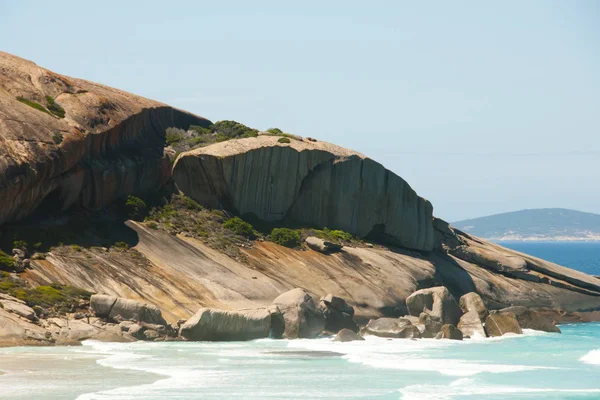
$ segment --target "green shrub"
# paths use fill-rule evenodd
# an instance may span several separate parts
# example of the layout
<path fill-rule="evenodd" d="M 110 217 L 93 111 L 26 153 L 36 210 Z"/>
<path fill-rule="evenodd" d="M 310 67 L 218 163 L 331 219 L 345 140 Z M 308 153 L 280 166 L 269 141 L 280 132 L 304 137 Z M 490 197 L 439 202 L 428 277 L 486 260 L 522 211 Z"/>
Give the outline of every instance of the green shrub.
<path fill-rule="evenodd" d="M 129 249 L 129 245 L 125 242 L 119 241 L 121 242 L 118 242 L 114 243 L 113 247 L 114 247 L 117 249 L 122 250 L 124 251 Z"/>
<path fill-rule="evenodd" d="M 48 110 L 53 114 L 59 117 L 60 118 L 64 118 L 65 116 L 65 110 L 58 104 L 55 101 L 51 96 L 45 96 L 46 100 L 48 104 Z"/>
<path fill-rule="evenodd" d="M 271 240 L 276 243 L 283 246 L 293 248 L 300 246 L 300 230 L 296 230 L 287 228 L 274 228 L 270 235 Z"/>
<path fill-rule="evenodd" d="M 192 199 L 186 196 L 183 199 L 184 204 L 187 209 L 193 211 L 200 211 L 204 208 L 202 206 Z"/>
<path fill-rule="evenodd" d="M 26 241 L 22 240 L 17 240 L 13 241 L 13 248 L 26 249 L 28 248 L 28 244 Z"/>
<path fill-rule="evenodd" d="M 238 235 L 244 236 L 250 238 L 254 238 L 256 235 L 253 226 L 245 221 L 238 217 L 235 217 L 230 219 L 223 224 L 223 227 L 229 230 Z"/>
<path fill-rule="evenodd" d="M 325 239 L 334 240 L 336 240 L 349 241 L 353 239 L 353 235 L 342 230 L 331 230 L 326 227 L 324 227 L 322 231 L 317 231 L 318 235 L 319 236 Z"/>
<path fill-rule="evenodd" d="M 53 133 L 52 139 L 54 142 L 54 143 L 58 145 L 61 144 L 64 138 L 62 133 L 58 132 L 57 131 L 54 135 Z"/>
<path fill-rule="evenodd" d="M 286 137 L 282 137 L 278 139 L 278 143 L 290 143 L 290 139 L 289 139 Z"/>
<path fill-rule="evenodd" d="M 16 98 L 18 99 L 17 100 L 33 108 L 48 114 L 50 114 L 50 113 L 45 107 L 38 103 L 33 101 L 28 100 L 20 96 Z"/>
<path fill-rule="evenodd" d="M 42 243 L 40 242 L 36 242 L 33 246 L 34 250 L 39 251 L 41 249 L 42 245 Z"/>
<path fill-rule="evenodd" d="M 10 274 L 8 272 L 4 271 L 0 271 L 0 279 L 4 279 L 10 277 Z"/>
<path fill-rule="evenodd" d="M 1 250 L 0 251 L 0 270 L 8 271 L 12 271 L 14 268 L 14 259 L 10 256 Z"/>
<path fill-rule="evenodd" d="M 158 224 L 156 222 L 152 221 L 151 221 L 146 224 L 148 228 L 155 230 L 159 229 L 158 228 Z"/>
<path fill-rule="evenodd" d="M 82 249 L 79 245 L 75 244 L 71 245 L 71 247 L 74 251 L 79 252 L 83 251 L 82 250 Z"/>
<path fill-rule="evenodd" d="M 167 145 L 171 145 L 180 142 L 182 139 L 183 141 L 183 135 L 177 132 L 167 132 L 166 137 L 166 143 Z"/>
<path fill-rule="evenodd" d="M 284 133 L 281 129 L 277 128 L 270 128 L 266 131 L 269 133 L 275 135 L 282 135 Z"/>
<path fill-rule="evenodd" d="M 258 136 L 258 130 L 250 128 L 238 122 L 229 120 L 225 120 L 223 121 L 219 121 L 212 125 L 209 129 L 213 132 L 217 134 L 221 134 L 229 139 L 235 138 L 239 138 L 254 137 Z"/>
<path fill-rule="evenodd" d="M 147 207 L 145 202 L 139 198 L 135 196 L 129 195 L 126 200 L 125 204 L 125 208 L 127 212 L 128 218 L 138 221 L 142 221 L 147 211 Z"/>

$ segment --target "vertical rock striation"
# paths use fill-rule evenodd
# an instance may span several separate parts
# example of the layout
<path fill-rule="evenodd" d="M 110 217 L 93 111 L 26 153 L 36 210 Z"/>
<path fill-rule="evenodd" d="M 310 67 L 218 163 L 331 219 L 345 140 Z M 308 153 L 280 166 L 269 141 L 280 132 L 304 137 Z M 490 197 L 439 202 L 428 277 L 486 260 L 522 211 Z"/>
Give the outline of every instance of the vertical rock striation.
<path fill-rule="evenodd" d="M 323 142 L 292 140 L 289 144 L 279 143 L 277 137 L 269 136 L 258 137 L 225 142 L 183 153 L 177 160 L 173 169 L 173 177 L 180 190 L 198 202 L 210 207 L 224 207 L 243 215 L 250 213 L 265 221 L 290 221 L 318 227 L 341 229 L 361 237 L 373 236 L 387 243 L 413 249 L 428 251 L 432 250 L 434 240 L 431 203 L 417 195 L 413 189 L 401 178 L 374 161 L 356 152 Z"/>

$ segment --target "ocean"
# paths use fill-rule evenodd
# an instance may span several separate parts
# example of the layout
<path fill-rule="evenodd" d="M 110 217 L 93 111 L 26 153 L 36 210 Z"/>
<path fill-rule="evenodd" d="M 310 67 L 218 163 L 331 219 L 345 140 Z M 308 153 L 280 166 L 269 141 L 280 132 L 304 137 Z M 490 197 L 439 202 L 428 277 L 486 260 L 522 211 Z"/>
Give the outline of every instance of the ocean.
<path fill-rule="evenodd" d="M 600 323 L 561 325 L 562 334 L 527 331 L 521 336 L 456 341 L 388 339 L 369 337 L 363 342 L 339 343 L 327 339 L 305 340 L 259 340 L 248 342 L 213 343 L 104 343 L 89 341 L 78 347 L 21 347 L 0 349 L 0 394 L 0 399 L 76 399 L 80 400 L 171 399 L 508 399 L 600 399 Z M 503 243 L 505 246 L 591 273 L 600 275 L 600 244 L 580 243 Z"/>

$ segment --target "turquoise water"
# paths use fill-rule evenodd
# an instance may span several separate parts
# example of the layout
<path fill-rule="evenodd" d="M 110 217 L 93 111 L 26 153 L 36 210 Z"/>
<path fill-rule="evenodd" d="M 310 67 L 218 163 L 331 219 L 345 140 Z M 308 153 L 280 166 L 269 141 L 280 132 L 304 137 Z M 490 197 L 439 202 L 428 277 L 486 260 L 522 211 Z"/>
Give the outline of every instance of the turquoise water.
<path fill-rule="evenodd" d="M 87 342 L 82 347 L 33 348 L 29 347 L 0 349 L 0 369 L 8 373 L 0 377 L 0 399 L 76 399 L 80 400 L 169 399 L 388 399 L 600 399 L 600 324 L 562 325 L 563 335 L 528 331 L 524 336 L 458 341 L 384 339 L 371 337 L 364 342 L 338 343 L 328 339 L 288 341 L 262 340 L 234 343 L 109 343 Z"/>
<path fill-rule="evenodd" d="M 523 336 L 453 341 L 387 339 L 368 337 L 365 342 L 337 343 L 328 339 L 288 341 L 261 340 L 239 343 L 102 343 L 90 341 L 79 347 L 0 348 L 0 399 L 68 399 L 91 400 L 169 399 L 508 399 L 600 399 L 600 324 L 561 325 L 563 335 L 529 331 Z M 508 247 L 600 276 L 600 243 L 502 243 Z"/>

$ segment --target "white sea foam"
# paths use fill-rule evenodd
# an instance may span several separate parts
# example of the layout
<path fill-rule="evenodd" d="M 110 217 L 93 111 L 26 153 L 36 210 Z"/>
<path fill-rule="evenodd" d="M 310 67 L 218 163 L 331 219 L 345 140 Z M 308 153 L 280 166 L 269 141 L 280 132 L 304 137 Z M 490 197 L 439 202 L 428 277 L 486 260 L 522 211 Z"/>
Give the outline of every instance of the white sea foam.
<path fill-rule="evenodd" d="M 453 376 L 472 376 L 482 373 L 507 373 L 547 369 L 557 369 L 553 367 L 528 365 L 490 363 L 485 361 L 444 358 L 429 356 L 427 352 L 435 349 L 450 348 L 456 346 L 469 346 L 469 341 L 458 341 L 427 339 L 416 340 L 398 339 L 385 339 L 372 336 L 367 336 L 365 341 L 359 341 L 344 343 L 335 342 L 329 339 L 311 340 L 299 340 L 289 342 L 288 347 L 305 349 L 315 351 L 330 351 L 342 353 L 344 358 L 353 363 L 357 363 L 374 368 L 424 372 L 436 371 L 442 375 Z M 476 340 L 472 342 L 480 342 Z"/>
<path fill-rule="evenodd" d="M 596 349 L 589 352 L 580 358 L 579 360 L 587 364 L 598 365 L 600 365 L 600 349 Z"/>
<path fill-rule="evenodd" d="M 583 394 L 600 393 L 600 388 L 582 389 L 533 388 L 519 387 L 515 386 L 493 385 L 487 384 L 480 382 L 473 378 L 462 378 L 453 382 L 449 385 L 430 385 L 426 384 L 410 385 L 399 390 L 402 396 L 401 400 L 421 400 L 425 398 L 433 398 L 443 400 L 453 399 L 459 396 L 462 398 L 466 396 L 475 396 L 475 398 L 487 397 L 497 395 L 497 398 L 505 398 L 511 395 L 529 393 L 578 393 Z"/>

